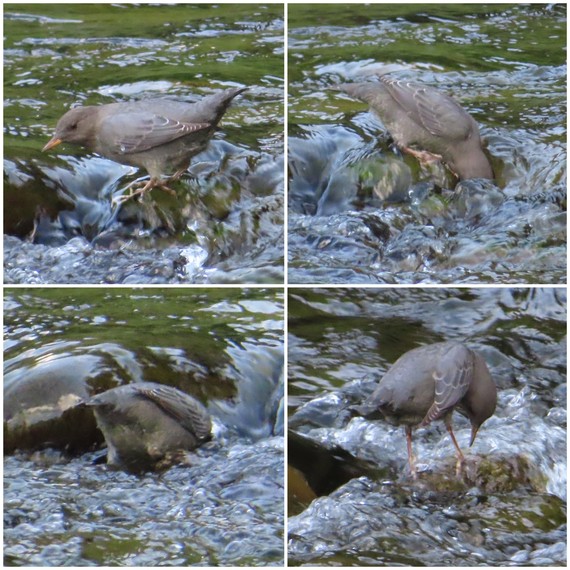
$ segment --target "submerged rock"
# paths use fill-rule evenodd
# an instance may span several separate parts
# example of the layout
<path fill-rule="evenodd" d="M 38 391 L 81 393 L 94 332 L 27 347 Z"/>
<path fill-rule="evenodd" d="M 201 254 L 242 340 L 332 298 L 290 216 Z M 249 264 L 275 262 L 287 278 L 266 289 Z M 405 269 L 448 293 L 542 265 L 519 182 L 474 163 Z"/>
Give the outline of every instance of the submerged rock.
<path fill-rule="evenodd" d="M 5 373 L 4 392 L 4 453 L 12 453 L 16 450 L 41 450 L 49 447 L 74 454 L 92 449 L 94 445 L 102 441 L 92 413 L 87 409 L 79 404 L 89 397 L 92 389 L 102 391 L 112 385 L 112 375 L 98 355 L 89 354 L 67 355 L 50 360 L 44 359 L 32 366 L 22 365 Z"/>

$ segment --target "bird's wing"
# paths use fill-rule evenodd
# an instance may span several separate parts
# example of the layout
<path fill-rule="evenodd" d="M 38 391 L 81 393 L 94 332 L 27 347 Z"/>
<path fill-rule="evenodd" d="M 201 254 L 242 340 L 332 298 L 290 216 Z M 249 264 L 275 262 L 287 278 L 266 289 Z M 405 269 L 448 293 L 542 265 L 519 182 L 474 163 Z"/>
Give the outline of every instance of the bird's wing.
<path fill-rule="evenodd" d="M 131 154 L 146 151 L 170 142 L 195 132 L 211 128 L 211 123 L 193 123 L 183 122 L 150 112 L 129 112 L 109 116 L 103 121 L 99 135 L 100 140 L 112 148 L 115 154 Z"/>
<path fill-rule="evenodd" d="M 465 140 L 471 135 L 473 119 L 461 106 L 448 96 L 433 88 L 411 82 L 399 80 L 390 77 L 384 76 L 380 79 L 391 95 L 413 121 L 423 126 L 427 131 L 436 136 L 443 136 L 451 140 Z"/>
<path fill-rule="evenodd" d="M 442 354 L 433 373 L 435 388 L 434 402 L 420 425 L 424 426 L 433 421 L 441 418 L 463 398 L 468 390 L 473 376 L 474 366 L 474 353 L 463 345 L 457 344 Z"/>
<path fill-rule="evenodd" d="M 205 439 L 210 436 L 211 428 L 211 420 L 209 415 L 201 403 L 190 396 L 180 391 L 168 386 L 153 386 L 152 388 L 144 387 L 139 388 L 140 394 L 150 400 L 162 410 L 180 423 L 182 427 L 194 435 L 199 439 Z"/>

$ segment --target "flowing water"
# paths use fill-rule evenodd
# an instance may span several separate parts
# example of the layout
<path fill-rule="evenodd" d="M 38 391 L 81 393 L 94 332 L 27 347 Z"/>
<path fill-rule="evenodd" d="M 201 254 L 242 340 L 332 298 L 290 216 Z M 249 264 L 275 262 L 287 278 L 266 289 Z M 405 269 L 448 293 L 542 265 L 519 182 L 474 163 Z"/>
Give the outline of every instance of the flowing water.
<path fill-rule="evenodd" d="M 4 282 L 11 284 L 153 284 L 284 283 L 284 6 L 280 4 L 42 4 L 4 4 Z M 566 283 L 566 4 L 298 4 L 288 4 L 288 247 L 290 284 Z M 284 564 L 284 293 L 272 288 L 6 289 L 4 301 L 4 565 L 9 566 L 276 566 Z M 289 458 L 309 484 L 299 496 L 290 493 L 288 559 L 290 565 L 379 566 L 566 566 L 566 438 L 567 304 L 565 288 L 505 289 L 290 289 L 288 294 L 289 352 L 288 358 Z M 147 174 L 67 145 L 42 153 L 59 117 L 72 106 L 163 96 L 193 102 L 212 92 L 236 86 L 249 88 L 233 102 L 207 149 L 193 159 L 187 175 L 174 185 L 176 197 L 156 190 L 139 202 L 113 203 L 129 184 Z M 468 449 L 469 421 L 454 413 L 454 429 L 467 458 L 463 480 L 455 475 L 454 449 L 441 421 L 413 433 L 419 480 L 409 478 L 404 429 L 351 416 L 350 407 L 366 397 L 393 362 L 410 348 L 443 340 L 460 340 L 482 353 L 499 388 L 497 409 Z M 108 468 L 100 459 L 105 444 L 91 414 L 76 404 L 90 394 L 133 380 L 160 382 L 185 390 L 205 404 L 213 419 L 213 438 L 169 470 L 136 475 Z M 495 181 L 457 181 L 440 165 L 424 165 L 394 148 L 383 124 L 362 103 L 332 89 L 335 83 L 368 80 L 383 72 L 436 87 L 457 99 L 477 121 L 496 175 Z M 322 488 L 310 488 L 312 474 L 331 467 Z"/>
<path fill-rule="evenodd" d="M 223 289 L 82 290 L 27 289 L 9 290 L 5 296 L 5 445 L 15 448 L 4 459 L 4 558 L 8 566 L 163 565 L 283 565 L 283 544 L 283 296 L 280 291 Z M 91 392 L 129 381 L 154 381 L 175 386 L 194 395 L 207 406 L 214 423 L 213 440 L 188 455 L 188 465 L 177 465 L 166 471 L 136 476 L 96 463 L 100 446 L 87 417 L 65 424 L 65 414 L 46 416 L 51 396 L 64 386 L 71 390 L 79 385 Z M 45 397 L 42 418 L 38 416 L 41 402 L 31 404 L 33 398 Z M 23 428 L 17 420 L 22 417 L 29 421 Z"/>
<path fill-rule="evenodd" d="M 289 280 L 293 283 L 561 283 L 566 281 L 566 5 L 442 4 L 418 5 L 376 4 L 292 4 L 289 8 Z M 466 180 L 453 189 L 456 180 L 439 165 L 421 167 L 417 160 L 396 152 L 382 123 L 367 110 L 367 105 L 331 88 L 338 83 L 372 80 L 385 71 L 399 78 L 431 85 L 456 98 L 477 121 L 496 174 L 496 181 Z"/>
<path fill-rule="evenodd" d="M 283 77 L 283 5 L 9 4 L 4 5 L 4 175 L 5 282 L 15 283 L 140 283 L 283 282 Z M 216 91 L 235 86 L 248 87 L 231 105 L 208 148 L 193 159 L 188 175 L 175 184 L 176 197 L 156 189 L 141 201 L 117 205 L 112 200 L 123 194 L 127 185 L 147 173 L 103 159 L 71 145 L 62 145 L 47 154 L 40 151 L 52 135 L 58 118 L 76 104 L 94 105 L 152 97 L 164 97 L 193 102 Z"/>
<path fill-rule="evenodd" d="M 288 402 L 290 428 L 340 457 L 339 448 L 375 467 L 376 475 L 356 475 L 331 493 L 295 506 L 289 521 L 289 563 L 316 565 L 541 566 L 566 565 L 566 309 L 566 291 L 562 288 L 537 289 L 351 289 L 289 290 Z M 414 432 L 414 450 L 420 477 L 411 481 L 408 471 L 404 428 L 351 416 L 350 407 L 369 395 L 389 366 L 404 353 L 418 345 L 456 339 L 481 352 L 499 389 L 496 413 L 482 425 L 473 448 L 468 448 L 470 423 L 457 413 L 453 415 L 455 434 L 467 457 L 464 482 L 455 475 L 455 450 L 441 421 Z M 304 467 L 308 480 L 319 466 L 308 461 Z"/>

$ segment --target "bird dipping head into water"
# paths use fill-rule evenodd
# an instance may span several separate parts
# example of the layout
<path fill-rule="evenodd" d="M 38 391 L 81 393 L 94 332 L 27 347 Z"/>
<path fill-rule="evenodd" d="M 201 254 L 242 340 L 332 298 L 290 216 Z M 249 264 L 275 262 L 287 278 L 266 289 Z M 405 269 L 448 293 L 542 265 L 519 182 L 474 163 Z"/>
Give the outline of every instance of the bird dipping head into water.
<path fill-rule="evenodd" d="M 370 419 L 382 418 L 392 424 L 405 426 L 409 464 L 412 475 L 416 478 L 416 470 L 412 450 L 412 428 L 424 426 L 435 420 L 443 419 L 455 447 L 458 459 L 457 470 L 461 468 L 464 456 L 455 438 L 452 427 L 452 414 L 455 409 L 468 418 L 471 424 L 471 447 L 482 423 L 494 413 L 497 399 L 497 389 L 484 360 L 478 353 L 457 342 L 442 342 L 416 348 L 402 355 L 385 374 L 372 394 L 362 405 L 353 407 L 357 413 Z"/>
<path fill-rule="evenodd" d="M 180 452 L 193 450 L 211 438 L 211 418 L 202 404 L 189 395 L 173 387 L 150 382 L 142 382 L 119 386 L 101 393 L 89 399 L 85 404 L 93 409 L 98 426 L 103 433 L 108 447 L 107 463 L 131 471 L 142 471 L 153 468 L 160 462 L 173 458 Z"/>
<path fill-rule="evenodd" d="M 381 75 L 378 82 L 353 83 L 336 85 L 335 88 L 367 103 L 384 124 L 398 147 L 424 161 L 435 160 L 442 160 L 460 180 L 475 178 L 494 179 L 494 174 L 490 163 L 482 148 L 478 125 L 468 112 L 453 99 L 435 88 L 410 81 L 399 80 L 387 75 Z"/>

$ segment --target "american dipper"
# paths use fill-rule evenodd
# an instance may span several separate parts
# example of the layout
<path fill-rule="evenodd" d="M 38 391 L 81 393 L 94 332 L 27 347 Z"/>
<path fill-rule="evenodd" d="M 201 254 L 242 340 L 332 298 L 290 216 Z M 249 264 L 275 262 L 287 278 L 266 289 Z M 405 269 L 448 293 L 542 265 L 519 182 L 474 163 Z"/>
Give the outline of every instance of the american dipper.
<path fill-rule="evenodd" d="M 442 342 L 416 348 L 402 355 L 387 372 L 369 398 L 360 406 L 353 407 L 359 414 L 371 419 L 383 418 L 390 423 L 405 426 L 409 464 L 413 477 L 417 477 L 412 450 L 412 427 L 423 427 L 435 420 L 443 419 L 457 452 L 457 471 L 461 468 L 464 457 L 454 435 L 452 427 L 452 413 L 455 408 L 470 420 L 472 428 L 470 442 L 471 446 L 482 423 L 492 415 L 495 409 L 497 397 L 496 386 L 482 356 L 458 342 Z"/>
<path fill-rule="evenodd" d="M 169 459 L 175 458 L 177 452 L 194 449 L 210 439 L 211 435 L 211 418 L 201 403 L 187 394 L 173 387 L 149 382 L 141 382 L 121 386 L 108 390 L 89 399 L 85 404 L 93 409 L 98 426 L 103 433 L 108 447 L 107 463 L 135 472 L 153 468 L 162 461 L 167 464 Z"/>
<path fill-rule="evenodd" d="M 461 179 L 479 178 L 494 179 L 494 174 L 490 163 L 482 149 L 478 125 L 472 117 L 453 99 L 434 88 L 408 81 L 398 80 L 383 74 L 378 82 L 340 84 L 335 87 L 351 96 L 365 101 L 380 118 L 398 146 L 421 160 L 441 160 Z M 411 144 L 422 150 L 412 149 Z"/>
<path fill-rule="evenodd" d="M 194 104 L 158 98 L 96 106 L 76 107 L 64 114 L 57 123 L 55 134 L 42 150 L 47 151 L 64 142 L 76 144 L 116 162 L 146 169 L 150 176 L 150 180 L 137 189 L 131 188 L 130 194 L 119 201 L 123 201 L 133 196 L 142 194 L 154 188 L 160 188 L 173 194 L 167 183 L 179 179 L 188 168 L 192 157 L 204 150 L 216 127 L 233 99 L 247 88 L 233 88 L 208 96 Z M 171 170 L 177 170 L 166 182 L 161 179 L 162 175 Z"/>

